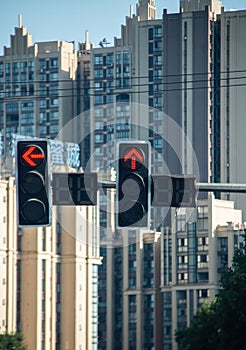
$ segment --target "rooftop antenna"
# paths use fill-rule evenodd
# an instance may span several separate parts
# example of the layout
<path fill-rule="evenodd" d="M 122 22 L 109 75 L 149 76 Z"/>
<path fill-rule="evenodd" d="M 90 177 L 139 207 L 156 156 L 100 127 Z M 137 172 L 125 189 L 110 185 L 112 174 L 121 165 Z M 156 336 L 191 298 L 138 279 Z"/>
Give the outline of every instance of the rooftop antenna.
<path fill-rule="evenodd" d="M 133 16 L 133 5 L 130 5 L 130 18 L 134 17 Z"/>
<path fill-rule="evenodd" d="M 22 24 L 22 16 L 20 13 L 18 16 L 18 25 L 20 29 L 23 25 Z"/>

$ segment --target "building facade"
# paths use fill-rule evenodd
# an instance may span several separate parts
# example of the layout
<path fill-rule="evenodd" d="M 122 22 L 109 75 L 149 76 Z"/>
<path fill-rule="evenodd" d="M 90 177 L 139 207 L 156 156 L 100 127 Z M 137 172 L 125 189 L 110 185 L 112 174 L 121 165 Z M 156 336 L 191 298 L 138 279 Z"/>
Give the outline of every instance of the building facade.
<path fill-rule="evenodd" d="M 77 114 L 77 100 L 76 96 L 77 88 L 76 84 L 77 54 L 73 43 L 56 41 L 50 42 L 43 42 L 32 44 L 32 35 L 27 33 L 27 29 L 22 24 L 20 19 L 19 27 L 15 27 L 15 34 L 11 36 L 11 43 L 10 47 L 4 47 L 4 54 L 0 58 L 0 127 L 2 134 L 3 158 L 3 169 L 10 167 L 11 158 L 9 153 L 13 134 L 18 134 L 26 136 L 46 138 L 54 138 L 65 124 L 73 117 Z"/>
<path fill-rule="evenodd" d="M 172 222 L 172 227 L 163 229 L 162 252 L 161 251 L 162 262 L 162 270 L 161 281 L 163 296 L 163 349 L 168 350 L 173 350 L 178 349 L 174 336 L 176 330 L 188 325 L 197 309 L 204 301 L 213 299 L 217 293 L 220 287 L 220 281 L 223 271 L 227 268 L 231 266 L 235 248 L 241 249 L 243 243 L 244 225 L 242 225 L 242 211 L 235 209 L 232 201 L 221 200 L 215 199 L 213 194 L 210 193 L 207 200 L 199 200 L 196 209 L 191 209 L 189 214 L 185 209 L 173 209 Z"/>
<path fill-rule="evenodd" d="M 97 349 L 98 297 L 97 283 L 98 279 L 98 266 L 101 262 L 99 251 L 98 215 L 96 207 L 88 207 L 52 208 L 52 226 L 45 228 L 28 228 L 18 229 L 16 225 L 15 190 L 14 179 L 10 177 L 8 181 L 1 180 L 1 241 L 0 245 L 1 273 L 0 279 L 1 283 L 1 332 L 9 332 L 22 331 L 24 339 L 24 343 L 28 348 L 37 350 L 50 349 L 58 350 L 65 349 Z"/>

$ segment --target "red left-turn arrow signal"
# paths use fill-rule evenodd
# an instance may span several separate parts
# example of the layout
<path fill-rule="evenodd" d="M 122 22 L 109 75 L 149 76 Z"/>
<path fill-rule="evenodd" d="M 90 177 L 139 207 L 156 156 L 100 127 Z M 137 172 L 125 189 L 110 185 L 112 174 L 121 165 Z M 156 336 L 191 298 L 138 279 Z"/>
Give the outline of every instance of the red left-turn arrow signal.
<path fill-rule="evenodd" d="M 41 164 L 42 161 L 43 163 L 44 158 L 44 154 L 42 150 L 42 149 L 35 145 L 31 145 L 24 149 L 24 150 L 21 155 L 22 160 L 29 166 L 34 167 L 35 167 Z"/>

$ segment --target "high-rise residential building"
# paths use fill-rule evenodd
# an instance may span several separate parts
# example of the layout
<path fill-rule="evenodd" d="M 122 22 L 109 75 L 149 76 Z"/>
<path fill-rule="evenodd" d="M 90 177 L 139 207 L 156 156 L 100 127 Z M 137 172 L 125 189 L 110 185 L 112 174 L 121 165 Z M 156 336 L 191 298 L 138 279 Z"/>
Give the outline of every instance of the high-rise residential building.
<path fill-rule="evenodd" d="M 209 193 L 208 199 L 198 200 L 197 209 L 192 209 L 188 212 L 182 208 L 173 210 L 172 221 L 171 227 L 163 229 L 162 246 L 162 251 L 161 255 L 162 261 L 162 268 L 161 283 L 163 295 L 163 349 L 168 350 L 174 350 L 178 349 L 174 336 L 175 330 L 187 326 L 201 303 L 214 298 L 220 287 L 220 281 L 223 271 L 231 265 L 235 249 L 237 248 L 241 249 L 243 244 L 244 227 L 242 224 L 242 211 L 234 208 L 234 202 L 230 201 L 215 199 L 213 194 Z"/>
<path fill-rule="evenodd" d="M 220 28 L 221 37 L 220 56 L 220 83 L 221 87 L 220 100 L 220 108 L 221 122 L 220 126 L 221 144 L 221 182 L 236 183 L 246 183 L 244 158 L 245 138 L 244 132 L 245 126 L 245 117 L 244 117 L 246 105 L 245 99 L 246 89 L 245 79 L 246 61 L 246 51 L 245 38 L 243 34 L 246 28 L 246 9 L 239 11 L 222 11 L 221 15 L 218 19 L 218 24 Z M 234 194 L 230 196 L 237 203 L 237 207 L 241 208 L 245 216 L 245 196 L 238 194 Z M 226 198 L 229 198 L 228 194 Z"/>
<path fill-rule="evenodd" d="M 122 235 L 110 241 L 106 239 L 101 239 L 101 254 L 103 258 L 103 262 L 99 269 L 99 308 L 98 337 L 98 349 L 102 350 L 105 349 L 148 349 L 152 347 L 156 349 L 161 349 L 162 339 L 162 300 L 160 286 L 160 232 L 146 232 L 142 231 L 138 232 L 128 232 L 125 230 Z"/>
<path fill-rule="evenodd" d="M 25 228 L 17 230 L 14 178 L 0 181 L 0 199 L 1 203 L 0 220 L 1 225 L 0 248 L 1 269 L 0 273 L 1 289 L 0 287 L 1 331 L 15 332 L 17 329 L 23 333 L 24 341 L 28 348 L 37 350 L 48 349 L 56 350 L 61 349 L 84 349 L 93 350 L 97 349 L 98 295 L 97 285 L 98 277 L 97 267 L 101 262 L 99 255 L 99 248 L 98 215 L 96 207 L 53 207 L 52 214 L 52 227 Z"/>
<path fill-rule="evenodd" d="M 43 42 L 32 44 L 32 36 L 28 33 L 20 18 L 19 27 L 15 27 L 15 33 L 11 37 L 10 47 L 4 47 L 4 51 L 3 56 L 0 56 L 0 128 L 2 132 L 4 157 L 6 157 L 10 149 L 11 137 L 12 134 L 18 134 L 26 136 L 36 136 L 44 138 L 54 138 L 58 133 L 64 124 L 77 114 L 77 88 L 76 84 L 77 54 L 73 43 L 59 41 Z"/>
<path fill-rule="evenodd" d="M 122 26 L 121 37 L 114 39 L 113 46 L 106 42 L 90 51 L 90 77 L 91 81 L 90 118 L 91 154 L 93 154 L 93 168 L 105 169 L 115 165 L 115 141 L 133 139 L 150 140 L 153 152 L 152 172 L 161 174 L 166 167 L 172 173 L 194 173 L 196 165 L 193 155 L 195 153 L 198 164 L 201 182 L 229 182 L 232 177 L 234 182 L 244 182 L 244 166 L 239 155 L 243 148 L 243 129 L 237 121 L 244 118 L 243 84 L 245 55 L 243 30 L 244 30 L 245 11 L 226 12 L 219 0 L 190 1 L 186 0 L 180 1 L 180 13 L 170 14 L 164 9 L 162 19 L 156 19 L 155 2 L 139 0 L 134 14 L 131 6 L 130 14 Z M 238 224 L 242 223 L 240 213 L 234 209 L 231 202 L 216 201 L 210 196 L 204 195 L 204 200 L 193 213 L 193 219 L 188 220 L 189 211 L 177 211 L 177 220 L 181 217 L 185 230 L 184 238 L 176 229 L 176 223 L 174 216 L 169 223 L 170 228 L 163 228 L 162 274 L 163 312 L 160 317 L 163 321 L 162 336 L 164 349 L 176 348 L 173 335 L 176 328 L 189 323 L 201 300 L 214 296 L 218 289 L 221 267 L 230 264 L 234 249 L 232 237 L 236 241 L 238 233 L 231 229 L 228 220 Z M 100 217 L 104 230 L 101 230 L 101 249 L 105 264 L 100 267 L 99 280 L 99 349 L 111 349 L 119 343 L 119 348 L 128 349 L 132 345 L 120 341 L 120 331 L 111 327 L 112 318 L 106 313 L 113 308 L 109 295 L 118 295 L 114 306 L 117 310 L 117 324 L 124 324 L 128 322 L 122 307 L 124 288 L 121 294 L 119 288 L 115 289 L 115 280 L 110 271 L 111 261 L 118 273 L 114 276 L 121 276 L 122 268 L 119 262 L 122 255 L 120 248 L 108 250 L 107 229 L 108 213 L 102 211 Z M 169 130 L 169 121 L 162 113 L 171 117 L 183 132 L 175 140 L 175 151 L 166 140 Z M 120 241 L 121 237 L 132 232 L 116 232 L 110 221 L 110 234 Z M 235 195 L 237 208 L 244 209 L 243 198 Z M 203 220 L 209 220 L 209 229 L 198 227 Z M 225 226 L 216 231 L 214 223 Z M 106 206 L 107 200 L 104 193 L 103 201 Z M 177 248 L 178 244 L 188 246 L 183 248 Z M 190 254 L 180 254 L 183 249 Z M 225 243 L 229 242 L 224 255 Z M 142 342 L 135 346 L 145 347 Z M 174 232 L 182 236 L 177 239 Z M 228 216 L 221 215 L 228 210 Z M 233 88 L 234 77 L 237 85 Z M 152 346 L 162 346 L 153 342 Z M 141 329 L 140 333 L 144 335 L 145 330 Z M 233 160 L 234 167 L 228 160 Z M 210 247 L 209 254 L 206 246 Z M 230 64 L 235 72 L 231 71 Z"/>

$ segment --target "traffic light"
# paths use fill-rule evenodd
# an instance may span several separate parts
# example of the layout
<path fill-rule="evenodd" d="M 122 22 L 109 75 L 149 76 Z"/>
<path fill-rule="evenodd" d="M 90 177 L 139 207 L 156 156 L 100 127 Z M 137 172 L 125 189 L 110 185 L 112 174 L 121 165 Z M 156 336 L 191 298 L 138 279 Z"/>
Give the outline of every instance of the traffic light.
<path fill-rule="evenodd" d="M 39 140 L 33 139 L 35 140 L 21 141 L 17 141 L 16 162 L 16 170 L 17 168 L 16 179 L 17 205 L 17 210 L 18 224 L 23 227 L 46 226 L 51 225 L 50 204 L 50 186 L 49 163 L 48 155 L 49 155 L 48 145 L 47 141 Z"/>
<path fill-rule="evenodd" d="M 196 185 L 195 177 L 190 175 L 152 175 L 152 187 L 151 191 L 152 195 L 152 206 L 181 207 L 196 207 L 197 192 Z"/>
<path fill-rule="evenodd" d="M 150 161 L 150 144 L 147 142 L 126 142 L 118 142 L 117 162 L 118 164 L 117 174 L 116 191 L 117 195 L 116 199 L 117 211 L 117 228 L 130 228 L 134 229 L 141 228 L 148 228 L 150 221 Z"/>

